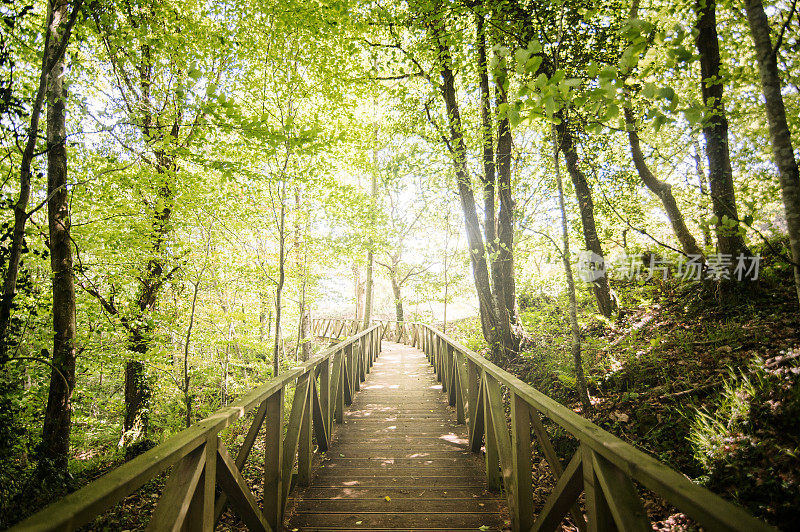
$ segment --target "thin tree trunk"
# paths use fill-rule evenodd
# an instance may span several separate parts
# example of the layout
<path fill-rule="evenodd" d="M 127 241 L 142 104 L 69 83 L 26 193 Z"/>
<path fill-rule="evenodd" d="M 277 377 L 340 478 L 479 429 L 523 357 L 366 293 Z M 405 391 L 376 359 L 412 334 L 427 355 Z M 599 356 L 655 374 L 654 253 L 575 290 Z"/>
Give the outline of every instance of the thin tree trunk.
<path fill-rule="evenodd" d="M 587 249 L 603 259 L 604 256 L 602 246 L 597 233 L 594 217 L 594 207 L 590 188 L 584 174 L 578 165 L 578 156 L 565 114 L 559 112 L 561 121 L 556 127 L 557 131 L 560 151 L 564 154 L 565 163 L 576 193 L 580 213 L 585 244 Z M 592 289 L 598 304 L 598 310 L 604 317 L 610 317 L 616 309 L 616 304 L 611 296 L 608 276 L 604 273 L 592 283 Z"/>
<path fill-rule="evenodd" d="M 281 302 L 282 292 L 285 280 L 285 181 L 282 185 L 279 221 L 279 276 L 278 283 L 276 287 L 275 310 L 275 334 L 273 354 L 273 378 L 279 374 L 280 358 L 280 342 L 281 312 L 282 314 Z"/>
<path fill-rule="evenodd" d="M 742 237 L 735 228 L 732 230 L 722 224 L 723 217 L 737 221 L 738 217 L 729 151 L 728 126 L 723 100 L 723 85 L 720 75 L 720 55 L 716 23 L 716 0 L 697 0 L 696 44 L 700 57 L 702 98 L 706 108 L 703 130 L 706 143 L 706 150 L 709 166 L 709 182 L 714 214 L 720 219 L 715 227 L 718 245 L 720 253 L 731 255 L 734 259 L 740 253 L 749 254 Z"/>
<path fill-rule="evenodd" d="M 777 62 L 777 50 L 773 48 L 768 20 L 761 0 L 745 0 L 748 21 L 756 49 L 761 83 L 766 103 L 765 108 L 768 121 L 774 159 L 778 169 L 792 256 L 796 291 L 800 302 L 800 177 L 786 118 L 786 112 L 781 91 L 781 82 Z"/>
<path fill-rule="evenodd" d="M 449 212 L 446 216 L 446 232 L 444 246 L 444 262 L 443 266 L 444 282 L 444 291 L 443 314 L 443 323 L 442 332 L 446 335 L 447 325 L 447 316 L 448 294 L 449 285 L 448 268 L 448 248 L 450 232 L 449 217 Z"/>
<path fill-rule="evenodd" d="M 648 167 L 641 149 L 636 123 L 631 108 L 626 106 L 623 111 L 626 123 L 629 143 L 633 161 L 640 179 L 649 190 L 660 199 L 678 240 L 684 252 L 688 255 L 703 256 L 702 252 L 693 236 L 686 225 L 683 215 L 678 206 L 669 184 L 656 178 Z"/>
<path fill-rule="evenodd" d="M 703 163 L 703 158 L 700 151 L 701 149 L 699 143 L 696 138 L 692 134 L 693 155 L 700 193 L 701 205 L 701 209 L 705 219 L 707 219 L 709 211 L 706 197 L 708 194 L 707 177 Z M 713 243 L 711 232 L 708 224 L 701 224 L 703 234 L 704 244 L 707 247 L 711 247 Z"/>
<path fill-rule="evenodd" d="M 70 228 L 69 195 L 67 185 L 66 116 L 66 93 L 63 76 L 65 72 L 64 51 L 58 49 L 59 34 L 65 31 L 69 2 L 61 2 L 52 6 L 52 22 L 53 34 L 47 52 L 48 62 L 54 64 L 47 88 L 48 211 L 51 268 L 53 273 L 53 314 L 54 338 L 52 365 L 48 398 L 43 424 L 39 466 L 42 473 L 47 469 L 63 478 L 68 474 L 69 441 L 72 409 L 71 399 L 75 383 L 76 338 L 76 307 Z"/>
<path fill-rule="evenodd" d="M 355 307 L 355 320 L 359 322 L 363 319 L 363 309 L 362 305 L 363 287 L 360 278 L 360 267 L 354 262 L 352 266 L 354 285 Z"/>
<path fill-rule="evenodd" d="M 373 277 L 374 263 L 374 243 L 371 237 L 368 242 L 367 270 L 366 275 L 365 300 L 363 320 L 363 328 L 367 329 L 370 325 L 372 319 L 374 283 Z M 371 190 L 370 217 L 372 222 L 370 229 L 374 226 L 376 205 L 378 190 L 377 181 L 378 149 L 377 145 L 378 137 L 378 127 L 376 119 L 373 129 L 373 146 L 372 157 Z M 374 101 L 373 105 L 378 105 Z"/>
<path fill-rule="evenodd" d="M 189 349 L 192 331 L 195 319 L 196 311 L 196 303 L 199 291 L 200 283 L 200 278 L 194 285 L 191 308 L 190 319 L 187 329 L 186 338 L 184 348 L 183 374 L 184 380 L 184 401 L 186 409 L 186 413 L 185 424 L 187 428 L 191 425 L 192 411 L 192 404 L 193 396 L 189 394 L 190 388 L 190 380 L 188 360 L 189 358 Z"/>
<path fill-rule="evenodd" d="M 575 368 L 576 382 L 576 392 L 582 404 L 585 413 L 592 409 L 582 364 L 580 330 L 577 319 L 577 313 L 576 290 L 570 262 L 569 234 L 563 187 L 560 171 L 558 133 L 554 126 L 553 131 L 553 155 L 561 218 L 562 232 L 562 260 L 565 272 L 570 305 L 569 310 L 569 317 L 571 333 L 571 351 Z"/>

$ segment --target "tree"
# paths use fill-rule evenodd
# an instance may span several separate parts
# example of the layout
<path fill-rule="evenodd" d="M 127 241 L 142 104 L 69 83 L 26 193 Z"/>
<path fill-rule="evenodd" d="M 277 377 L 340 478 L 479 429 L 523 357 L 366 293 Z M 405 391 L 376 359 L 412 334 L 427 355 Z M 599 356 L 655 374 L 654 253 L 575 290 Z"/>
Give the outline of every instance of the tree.
<path fill-rule="evenodd" d="M 72 245 L 70 233 L 70 200 L 67 188 L 66 106 L 67 96 L 64 80 L 66 71 L 64 55 L 66 50 L 59 45 L 66 43 L 81 3 L 71 7 L 67 0 L 57 0 L 47 3 L 50 11 L 48 30 L 50 36 L 45 54 L 47 64 L 53 65 L 48 77 L 47 90 L 48 215 L 50 260 L 53 277 L 53 315 L 54 339 L 49 394 L 44 419 L 39 457 L 39 474 L 45 478 L 65 478 L 68 474 L 69 440 L 71 426 L 72 394 L 75 385 L 76 337 L 76 303 L 73 270 Z"/>
<path fill-rule="evenodd" d="M 477 215 L 473 188 L 467 163 L 468 154 L 463 132 L 460 110 L 456 95 L 455 76 L 448 38 L 445 33 L 445 25 L 441 15 L 436 15 L 431 20 L 429 28 L 437 56 L 436 63 L 441 79 L 439 87 L 440 95 L 445 105 L 449 135 L 447 146 L 450 152 L 456 177 L 457 188 L 461 203 L 473 271 L 473 276 L 478 298 L 483 335 L 496 354 L 506 357 L 514 356 L 518 348 L 518 340 L 512 331 L 507 306 L 498 304 L 506 301 L 499 291 L 503 285 L 492 287 L 487 266 L 487 254 Z M 492 236 L 494 221 L 484 227 Z"/>
<path fill-rule="evenodd" d="M 777 64 L 777 52 L 781 44 L 780 38 L 774 47 L 771 39 L 769 23 L 761 0 L 745 0 L 748 21 L 755 46 L 762 89 L 766 103 L 765 107 L 775 163 L 778 169 L 792 256 L 796 291 L 800 302 L 800 177 L 791 139 L 791 134 L 787 123 L 785 107 L 781 91 L 782 85 Z"/>
<path fill-rule="evenodd" d="M 0 360 L 7 358 L 7 335 L 13 307 L 25 237 L 25 226 L 31 214 L 27 210 L 30 199 L 32 170 L 31 166 L 36 154 L 40 117 L 48 86 L 53 72 L 63 59 L 73 27 L 81 10 L 82 0 L 75 2 L 68 17 L 66 11 L 62 13 L 62 8 L 68 8 L 70 3 L 48 0 L 47 5 L 46 25 L 38 83 L 30 112 L 30 121 L 19 167 L 20 182 L 18 198 L 14 206 L 14 220 L 9 253 L 6 265 L 0 302 Z"/>
<path fill-rule="evenodd" d="M 571 349 L 576 377 L 576 391 L 585 412 L 591 411 L 591 403 L 589 398 L 587 385 L 583 368 L 581 350 L 581 333 L 577 318 L 576 290 L 570 260 L 569 229 L 564 198 L 564 191 L 560 172 L 559 153 L 561 143 L 558 138 L 558 129 L 553 126 L 553 159 L 558 195 L 558 199 L 562 230 L 562 248 L 559 252 L 561 256 L 566 278 L 569 301 L 569 319 L 571 335 Z"/>
<path fill-rule="evenodd" d="M 723 100 L 724 79 L 720 67 L 720 56 L 716 16 L 716 0 L 696 0 L 696 44 L 700 59 L 701 81 L 701 90 L 705 111 L 703 126 L 708 163 L 709 183 L 714 215 L 717 220 L 714 224 L 719 252 L 735 258 L 740 254 L 750 255 L 739 228 L 739 216 L 737 211 L 735 190 L 733 182 L 728 133 L 728 123 Z"/>

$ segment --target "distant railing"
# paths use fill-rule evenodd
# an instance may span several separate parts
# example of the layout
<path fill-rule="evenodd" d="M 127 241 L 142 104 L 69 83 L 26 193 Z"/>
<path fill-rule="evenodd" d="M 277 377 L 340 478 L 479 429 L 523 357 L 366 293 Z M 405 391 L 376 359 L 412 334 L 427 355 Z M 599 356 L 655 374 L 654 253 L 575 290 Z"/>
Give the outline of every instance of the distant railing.
<path fill-rule="evenodd" d="M 379 353 L 381 328 L 376 325 L 353 335 L 301 365 L 291 369 L 250 392 L 236 402 L 188 428 L 81 489 L 61 499 L 14 527 L 12 531 L 69 531 L 87 523 L 170 467 L 172 470 L 147 528 L 154 531 L 171 530 L 212 531 L 228 503 L 252 531 L 280 530 L 293 478 L 300 485 L 307 485 L 310 479 L 313 433 L 320 451 L 327 451 L 333 422 L 342 423 L 344 407 L 349 404 Z M 266 429 L 265 443 L 263 508 L 259 506 L 241 474 L 262 425 Z M 256 411 L 246 436 L 235 458 L 230 456 L 219 436 L 221 431 L 254 410 Z M 284 389 L 293 383 L 294 391 L 290 415 L 284 431 Z M 296 477 L 292 473 L 297 463 Z"/>
<path fill-rule="evenodd" d="M 358 332 L 363 325 L 362 320 L 346 319 L 334 319 L 322 318 L 312 320 L 312 325 L 311 330 L 314 335 L 321 338 L 336 339 Z M 370 323 L 379 325 L 381 328 L 380 338 L 383 340 L 389 340 L 402 343 L 406 343 L 412 340 L 411 336 L 414 332 L 409 322 L 401 322 L 393 320 L 387 320 L 373 319 Z"/>
<path fill-rule="evenodd" d="M 753 532 L 775 530 L 738 507 L 691 481 L 679 473 L 609 433 L 428 325 L 417 323 L 405 323 L 407 343 L 422 349 L 433 366 L 450 405 L 455 407 L 458 422 L 468 424 L 470 446 L 473 452 L 479 452 L 484 444 L 488 487 L 494 489 L 505 488 L 514 531 L 557 530 L 568 512 L 578 529 L 598 530 L 653 530 L 638 493 L 637 483 L 651 490 L 708 530 Z M 555 487 L 535 519 L 533 509 L 531 453 L 532 433 L 538 442 L 556 480 Z M 565 467 L 559 459 L 542 422 L 542 415 L 564 429 L 578 440 L 578 449 Z M 502 386 L 507 388 L 511 417 L 506 416 Z M 581 493 L 585 494 L 585 517 L 576 504 Z"/>

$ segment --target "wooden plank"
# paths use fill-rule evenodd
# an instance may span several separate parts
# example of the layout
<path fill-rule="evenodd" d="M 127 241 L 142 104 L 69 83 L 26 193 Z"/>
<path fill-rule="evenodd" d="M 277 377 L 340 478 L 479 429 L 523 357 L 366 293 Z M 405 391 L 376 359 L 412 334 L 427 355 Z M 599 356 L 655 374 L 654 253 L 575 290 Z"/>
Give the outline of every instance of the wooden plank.
<path fill-rule="evenodd" d="M 352 345 L 348 345 L 345 349 L 342 368 L 343 368 L 344 398 L 344 405 L 348 406 L 352 404 L 353 396 L 354 395 L 352 371 Z"/>
<path fill-rule="evenodd" d="M 483 371 L 481 379 L 483 392 L 484 418 L 485 461 L 486 465 L 487 488 L 491 491 L 499 491 L 502 487 L 502 479 L 500 469 L 500 458 L 498 446 L 492 413 L 492 404 L 489 397 L 489 393 L 486 384 L 487 375 Z"/>
<path fill-rule="evenodd" d="M 651 524 L 635 487 L 630 479 L 624 473 L 597 454 L 593 452 L 593 465 L 594 471 L 617 527 L 620 532 L 648 531 L 652 530 Z"/>
<path fill-rule="evenodd" d="M 182 528 L 191 502 L 205 465 L 206 455 L 204 447 L 200 447 L 176 464 L 165 486 L 155 510 L 147 527 L 147 531 L 178 531 Z"/>
<path fill-rule="evenodd" d="M 478 380 L 477 365 L 473 363 L 470 359 L 465 358 L 467 374 L 466 384 L 468 397 L 467 407 L 470 441 L 471 448 L 476 452 L 474 439 L 476 420 L 479 412 L 482 412 L 482 407 L 479 409 L 477 404 L 478 400 L 480 386 Z M 477 446 L 479 451 L 480 445 Z"/>
<path fill-rule="evenodd" d="M 530 407 L 512 392 L 511 397 L 512 444 L 514 481 L 514 500 L 509 505 L 516 510 L 512 511 L 512 516 L 516 515 L 518 524 L 514 526 L 516 530 L 529 530 L 533 523 L 533 496 L 532 481 L 531 438 Z"/>
<path fill-rule="evenodd" d="M 583 489 L 583 479 L 582 456 L 580 448 L 574 455 L 557 482 L 553 490 L 546 501 L 534 524 L 530 529 L 530 532 L 553 532 L 559 529 L 565 515 L 578 498 Z"/>
<path fill-rule="evenodd" d="M 466 418 L 464 398 L 464 391 L 465 387 L 466 373 L 461 356 L 456 350 L 453 357 L 455 370 L 455 375 L 456 382 L 454 387 L 456 395 L 455 408 L 456 406 L 457 423 L 462 424 L 466 423 Z"/>
<path fill-rule="evenodd" d="M 241 471 L 253 447 L 253 445 L 266 415 L 267 407 L 267 403 L 265 400 L 260 406 L 249 428 L 246 436 L 238 451 L 235 463 L 237 468 Z M 216 498 L 215 507 L 215 523 L 218 522 L 225 509 L 227 498 L 223 493 Z"/>
<path fill-rule="evenodd" d="M 313 429 L 313 397 L 316 384 L 313 373 L 309 373 L 308 380 L 308 389 L 306 395 L 306 399 L 302 416 L 301 427 L 297 449 L 297 462 L 298 470 L 297 479 L 297 484 L 301 486 L 309 486 L 311 475 L 311 464 L 313 452 L 313 443 L 312 439 Z"/>
<path fill-rule="evenodd" d="M 481 376 L 478 376 L 476 385 L 474 386 L 476 395 L 475 397 L 474 406 L 470 411 L 473 416 L 470 420 L 469 435 L 470 448 L 472 452 L 476 453 L 480 452 L 482 446 L 485 433 L 485 420 L 484 393 Z"/>
<path fill-rule="evenodd" d="M 258 506 L 256 500 L 241 474 L 239 469 L 229 455 L 223 445 L 218 444 L 217 453 L 217 476 L 221 488 L 228 498 L 232 507 L 248 527 L 250 531 L 265 532 L 272 532 L 272 528 L 266 520 Z"/>
<path fill-rule="evenodd" d="M 344 377 L 343 365 L 344 363 L 344 352 L 341 350 L 335 354 L 333 361 L 333 372 L 331 382 L 332 391 L 331 392 L 334 403 L 333 409 L 333 413 L 336 423 L 342 423 L 344 412 L 344 392 L 345 386 L 343 381 Z"/>
<path fill-rule="evenodd" d="M 205 465 L 199 481 L 194 491 L 194 495 L 190 503 L 187 515 L 186 525 L 190 531 L 196 531 L 209 532 L 213 530 L 215 523 L 214 515 L 215 503 L 216 469 L 217 436 L 210 437 L 204 446 L 205 460 Z"/>
<path fill-rule="evenodd" d="M 267 521 L 272 528 L 276 530 L 280 527 L 282 520 L 283 501 L 282 497 L 283 489 L 282 475 L 283 449 L 283 418 L 284 390 L 282 389 L 266 400 L 267 407 L 265 427 L 264 491 L 263 502 L 263 512 Z"/>
<path fill-rule="evenodd" d="M 563 473 L 564 469 L 562 464 L 549 438 L 538 412 L 529 406 L 530 421 L 533 428 L 537 440 L 542 448 L 544 454 L 556 482 Z M 584 532 L 587 528 L 585 519 L 577 504 L 570 509 L 570 513 L 573 522 L 580 532 Z"/>
<path fill-rule="evenodd" d="M 292 403 L 292 407 L 288 424 L 283 442 L 283 454 L 281 474 L 282 484 L 281 509 L 283 512 L 291 484 L 291 476 L 295 461 L 298 446 L 300 442 L 301 434 L 304 418 L 308 403 L 309 379 L 310 374 L 306 373 L 298 379 Z"/>
<path fill-rule="evenodd" d="M 591 448 L 582 443 L 578 451 L 582 454 L 585 501 L 588 529 L 591 532 L 609 532 L 615 530 L 614 521 L 609 507 L 599 482 L 594 466 L 594 453 Z"/>
<path fill-rule="evenodd" d="M 491 418 L 491 431 L 494 437 L 503 483 L 507 496 L 512 516 L 512 523 L 519 523 L 518 508 L 516 504 L 518 488 L 516 471 L 514 467 L 515 462 L 511 438 L 508 431 L 501 390 L 498 382 L 490 376 L 485 375 L 485 379 L 487 414 L 487 420 Z M 487 433 L 491 432 L 487 427 Z M 516 530 L 520 527 L 516 525 Z"/>
<path fill-rule="evenodd" d="M 320 452 L 326 452 L 328 449 L 328 442 L 329 434 L 324 411 L 321 404 L 316 382 L 314 382 L 313 392 L 311 400 L 311 408 L 313 424 L 313 433 L 317 441 L 317 444 Z"/>
<path fill-rule="evenodd" d="M 325 450 L 327 450 L 331 435 L 332 413 L 331 389 L 332 385 L 330 377 L 331 359 L 324 362 L 320 367 L 319 378 L 320 387 L 319 402 L 324 421 L 325 433 Z M 332 395 L 335 397 L 335 390 Z"/>

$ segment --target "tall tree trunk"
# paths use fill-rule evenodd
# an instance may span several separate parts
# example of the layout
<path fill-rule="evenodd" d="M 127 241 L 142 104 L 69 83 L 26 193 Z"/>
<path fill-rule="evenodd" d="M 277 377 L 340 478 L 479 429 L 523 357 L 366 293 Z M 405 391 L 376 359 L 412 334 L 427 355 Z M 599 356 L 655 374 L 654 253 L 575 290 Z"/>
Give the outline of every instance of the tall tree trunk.
<path fill-rule="evenodd" d="M 728 254 L 735 258 L 740 253 L 749 254 L 742 237 L 737 231 L 726 227 L 722 224 L 723 217 L 738 221 L 738 217 L 729 151 L 728 126 L 723 100 L 723 83 L 720 77 L 720 56 L 716 22 L 716 0 L 697 0 L 696 4 L 698 33 L 696 37 L 696 44 L 700 57 L 702 98 L 706 109 L 703 129 L 709 166 L 709 182 L 714 214 L 718 217 L 719 221 L 715 227 L 718 245 L 720 253 Z"/>
<path fill-rule="evenodd" d="M 552 132 L 553 136 L 553 157 L 560 209 L 562 230 L 562 262 L 564 267 L 569 297 L 569 318 L 571 333 L 571 351 L 575 368 L 576 382 L 576 392 L 586 413 L 592 408 L 588 393 L 588 389 L 582 364 L 580 329 L 577 319 L 577 313 L 576 290 L 570 260 L 569 234 L 563 187 L 560 170 L 559 155 L 559 146 L 557 129 L 554 127 Z"/>
<path fill-rule="evenodd" d="M 483 172 L 481 176 L 483 187 L 484 209 L 484 232 L 491 273 L 491 279 L 495 303 L 498 308 L 505 303 L 502 294 L 503 283 L 501 267 L 498 255 L 497 222 L 495 210 L 496 182 L 496 174 L 492 120 L 485 33 L 484 24 L 484 17 L 482 13 L 476 13 L 476 44 L 478 55 L 478 78 L 480 90 L 480 106 Z M 503 317 L 498 313 L 498 318 L 502 321 Z"/>
<path fill-rule="evenodd" d="M 463 137 L 459 108 L 456 98 L 455 79 L 451 66 L 452 62 L 449 49 L 439 27 L 434 26 L 433 30 L 438 50 L 440 72 L 442 79 L 441 92 L 447 112 L 450 135 L 449 145 L 451 152 L 461 204 L 474 279 L 478 300 L 483 335 L 495 354 L 499 356 L 505 345 L 510 345 L 511 341 L 504 342 L 504 335 L 510 336 L 510 331 L 501 331 L 490 284 L 483 239 L 477 215 L 474 196 L 466 159 L 467 155 L 465 143 Z"/>
<path fill-rule="evenodd" d="M 58 49 L 59 35 L 64 33 L 70 3 L 62 0 L 52 5 L 53 38 L 47 51 L 48 59 L 54 66 L 48 81 L 47 96 L 48 200 L 48 215 L 51 267 L 53 274 L 53 312 L 54 340 L 48 400 L 44 418 L 40 454 L 40 468 L 46 463 L 53 468 L 51 472 L 64 477 L 68 471 L 69 439 L 72 409 L 71 398 L 75 383 L 76 338 L 76 308 L 70 228 L 69 198 L 67 186 L 66 115 L 66 94 L 63 77 L 65 73 L 64 51 Z"/>
<path fill-rule="evenodd" d="M 510 322 L 516 324 L 516 307 L 513 251 L 514 247 L 514 204 L 511 177 L 512 172 L 511 163 L 512 137 L 510 125 L 507 113 L 503 113 L 498 118 L 497 162 L 498 196 L 500 203 L 500 209 L 498 213 L 498 258 L 501 274 L 501 298 Z M 497 88 L 497 100 L 499 104 L 508 106 L 508 100 L 505 86 L 508 82 L 505 67 L 505 59 L 501 57 L 499 70 L 503 74 L 496 80 Z"/>
<path fill-rule="evenodd" d="M 68 20 L 65 11 L 68 3 L 58 4 L 53 1 L 48 1 L 44 44 L 38 84 L 32 105 L 28 132 L 20 163 L 20 179 L 19 194 L 14 207 L 14 222 L 10 249 L 4 277 L 0 302 L 0 364 L 7 358 L 8 331 L 24 245 L 25 229 L 28 218 L 27 210 L 31 192 L 31 167 L 35 154 L 42 108 L 51 74 L 59 66 L 63 68 L 62 60 L 71 34 L 83 1 L 79 0 L 75 4 Z"/>
<path fill-rule="evenodd" d="M 556 127 L 560 150 L 564 155 L 565 163 L 573 184 L 577 197 L 586 249 L 600 257 L 604 257 L 602 246 L 597 233 L 594 217 L 594 207 L 590 188 L 584 174 L 579 166 L 577 151 L 574 144 L 574 140 L 568 124 L 566 113 L 558 112 L 561 122 Z M 593 282 L 592 287 L 598 306 L 599 313 L 609 318 L 616 309 L 616 304 L 611 295 L 608 276 L 603 274 Z"/>
<path fill-rule="evenodd" d="M 781 91 L 781 82 L 777 62 L 777 50 L 773 48 L 768 20 L 761 0 L 745 0 L 748 21 L 755 46 L 759 66 L 760 78 L 766 104 L 765 108 L 768 121 L 774 159 L 778 169 L 792 256 L 796 291 L 800 302 L 800 177 L 786 118 L 786 112 Z"/>
<path fill-rule="evenodd" d="M 674 232 L 684 252 L 688 255 L 703 256 L 702 252 L 693 236 L 686 225 L 684 218 L 671 191 L 671 185 L 656 178 L 646 163 L 640 144 L 636 123 L 631 108 L 626 105 L 624 112 L 630 148 L 635 167 L 641 180 L 648 189 L 660 199 L 672 226 Z"/>

